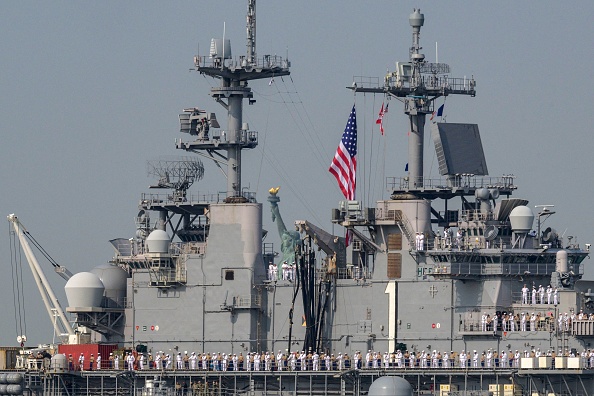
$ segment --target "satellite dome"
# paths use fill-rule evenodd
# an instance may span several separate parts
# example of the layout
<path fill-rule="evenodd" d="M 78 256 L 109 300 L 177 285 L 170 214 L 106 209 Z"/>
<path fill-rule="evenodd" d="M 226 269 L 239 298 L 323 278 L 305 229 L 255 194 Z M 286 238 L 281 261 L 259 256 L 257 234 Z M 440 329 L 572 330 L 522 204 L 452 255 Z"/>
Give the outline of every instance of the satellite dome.
<path fill-rule="evenodd" d="M 147 238 L 146 242 L 149 253 L 168 253 L 169 249 L 170 239 L 167 233 L 163 230 L 158 229 L 151 232 Z"/>
<path fill-rule="evenodd" d="M 126 294 L 128 273 L 120 267 L 109 264 L 102 264 L 92 269 L 90 272 L 98 276 L 105 288 L 104 294 L 106 298 L 112 300 L 116 303 L 121 303 Z"/>
<path fill-rule="evenodd" d="M 66 354 L 55 354 L 51 359 L 50 364 L 50 368 L 53 370 L 64 370 L 68 369 L 67 359 L 65 355 Z"/>
<path fill-rule="evenodd" d="M 409 24 L 413 27 L 415 27 L 419 28 L 424 25 L 424 14 L 420 14 L 420 9 L 414 9 L 413 13 L 409 15 Z"/>
<path fill-rule="evenodd" d="M 529 207 L 525 206 L 516 206 L 511 212 L 509 216 L 511 224 L 512 231 L 526 232 L 531 231 L 534 219 L 534 215 L 532 211 Z"/>
<path fill-rule="evenodd" d="M 65 290 L 69 307 L 100 307 L 104 293 L 105 287 L 100 279 L 96 274 L 89 272 L 81 272 L 72 276 L 65 285 Z"/>
<path fill-rule="evenodd" d="M 413 396 L 413 391 L 412 387 L 408 381 L 401 377 L 393 376 L 383 376 L 374 381 L 371 385 L 368 392 L 368 396 Z"/>

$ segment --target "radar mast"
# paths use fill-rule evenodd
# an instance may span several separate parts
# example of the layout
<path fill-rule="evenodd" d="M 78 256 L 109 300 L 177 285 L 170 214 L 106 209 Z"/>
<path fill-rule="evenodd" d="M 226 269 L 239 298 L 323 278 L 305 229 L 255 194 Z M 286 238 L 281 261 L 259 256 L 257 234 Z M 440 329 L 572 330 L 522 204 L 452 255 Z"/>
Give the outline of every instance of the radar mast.
<path fill-rule="evenodd" d="M 408 172 L 409 188 L 413 190 L 422 189 L 424 182 L 423 155 L 425 116 L 434 112 L 434 102 L 437 98 L 454 94 L 476 96 L 474 78 L 452 78 L 448 77 L 450 70 L 449 65 L 441 63 L 430 63 L 425 61 L 425 55 L 421 53 L 420 38 L 420 30 L 424 23 L 424 15 L 420 13 L 420 9 L 414 9 L 408 18 L 413 31 L 409 62 L 396 62 L 396 70 L 387 74 L 385 78 L 383 87 L 374 87 L 368 84 L 369 79 L 362 79 L 354 82 L 352 86 L 347 88 L 360 92 L 382 93 L 398 99 L 404 103 L 404 112 L 408 115 L 410 123 L 410 131 L 408 147 Z"/>
<path fill-rule="evenodd" d="M 186 109 L 184 114 L 180 115 L 181 131 L 196 135 L 200 138 L 193 142 L 183 142 L 179 139 L 176 143 L 177 148 L 197 153 L 214 160 L 219 167 L 221 163 L 226 164 L 227 190 L 226 202 L 243 202 L 247 199 L 242 196 L 241 175 L 241 151 L 246 148 L 253 148 L 257 146 L 257 132 L 249 130 L 247 123 L 243 123 L 243 100 L 247 98 L 249 104 L 255 103 L 252 90 L 248 85 L 248 80 L 266 79 L 290 74 L 288 60 L 276 55 L 265 55 L 261 58 L 257 58 L 256 51 L 256 0 L 249 0 L 247 14 L 247 55 L 232 60 L 230 39 L 212 39 L 208 56 L 194 56 L 195 69 L 202 74 L 222 80 L 219 86 L 211 88 L 210 95 L 227 110 L 227 129 L 215 134 L 194 133 L 192 122 L 196 121 L 207 127 L 212 125 L 214 113 L 206 115 L 206 111 L 195 109 Z"/>

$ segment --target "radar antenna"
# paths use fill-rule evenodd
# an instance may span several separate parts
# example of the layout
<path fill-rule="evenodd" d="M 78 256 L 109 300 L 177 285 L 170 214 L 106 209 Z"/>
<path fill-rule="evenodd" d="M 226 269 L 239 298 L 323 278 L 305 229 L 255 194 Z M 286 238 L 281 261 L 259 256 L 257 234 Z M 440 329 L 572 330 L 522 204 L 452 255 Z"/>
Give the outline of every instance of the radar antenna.
<path fill-rule="evenodd" d="M 220 86 L 211 88 L 210 94 L 213 99 L 224 107 L 227 112 L 227 129 L 214 136 L 192 142 L 176 141 L 176 148 L 192 152 L 204 152 L 218 164 L 226 164 L 227 189 L 225 203 L 245 202 L 247 198 L 243 196 L 241 182 L 241 155 L 243 149 L 251 149 L 257 146 L 257 132 L 248 130 L 248 124 L 243 122 L 243 102 L 246 98 L 250 105 L 256 102 L 253 98 L 253 93 L 248 84 L 249 80 L 267 79 L 290 74 L 289 68 L 290 64 L 288 60 L 276 55 L 264 55 L 258 58 L 256 51 L 256 0 L 248 0 L 246 54 L 233 59 L 231 53 L 231 44 L 229 39 L 212 38 L 209 53 L 205 56 L 198 55 L 194 57 L 195 69 L 200 73 L 220 80 Z M 187 115 L 180 119 L 187 120 Z M 226 150 L 226 154 L 220 153 Z"/>
<path fill-rule="evenodd" d="M 361 77 L 355 80 L 352 86 L 347 88 L 357 92 L 382 93 L 398 99 L 405 104 L 405 114 L 409 115 L 410 127 L 408 154 L 408 167 L 409 187 L 416 190 L 423 187 L 423 155 L 425 116 L 434 112 L 434 102 L 437 98 L 454 94 L 459 95 L 468 95 L 474 97 L 476 93 L 476 84 L 474 78 L 449 78 L 450 69 L 449 65 L 442 63 L 430 63 L 425 60 L 425 55 L 421 53 L 420 38 L 420 32 L 424 22 L 424 16 L 419 9 L 414 9 L 408 20 L 413 31 L 412 38 L 412 45 L 409 50 L 410 58 L 408 62 L 396 62 L 396 71 L 386 74 L 383 86 L 371 86 L 369 78 Z"/>
<path fill-rule="evenodd" d="M 147 161 L 148 175 L 158 177 L 158 181 L 156 185 L 151 185 L 150 188 L 168 188 L 174 190 L 174 195 L 176 199 L 183 200 L 186 196 L 187 191 L 194 182 L 200 180 L 204 175 L 204 168 L 202 162 L 198 159 L 187 157 L 181 157 L 177 159 L 162 159 Z"/>

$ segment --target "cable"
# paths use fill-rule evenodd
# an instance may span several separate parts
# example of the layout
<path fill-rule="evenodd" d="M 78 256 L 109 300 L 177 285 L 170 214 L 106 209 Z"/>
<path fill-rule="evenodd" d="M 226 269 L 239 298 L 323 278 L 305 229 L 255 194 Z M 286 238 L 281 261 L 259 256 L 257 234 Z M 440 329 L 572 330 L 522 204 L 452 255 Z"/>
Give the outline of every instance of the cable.
<path fill-rule="evenodd" d="M 22 269 L 22 260 L 21 251 L 17 244 L 17 237 L 14 231 L 9 224 L 9 239 L 11 262 L 11 271 L 13 286 L 13 301 L 15 320 L 15 329 L 17 336 L 20 336 L 26 334 L 26 315 L 24 300 L 24 291 Z M 19 254 L 17 258 L 17 250 Z"/>

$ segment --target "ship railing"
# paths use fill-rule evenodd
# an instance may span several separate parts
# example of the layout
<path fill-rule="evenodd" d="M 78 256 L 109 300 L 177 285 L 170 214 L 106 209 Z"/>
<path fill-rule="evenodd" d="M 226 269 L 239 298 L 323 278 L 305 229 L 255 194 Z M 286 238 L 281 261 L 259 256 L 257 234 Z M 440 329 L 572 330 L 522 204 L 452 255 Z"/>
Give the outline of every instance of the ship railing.
<path fill-rule="evenodd" d="M 402 234 L 406 237 L 411 248 L 416 249 L 416 244 L 413 236 L 414 232 L 413 228 L 410 222 L 407 217 L 403 214 L 401 210 L 388 209 L 387 206 L 385 207 L 378 206 L 374 212 L 376 220 L 385 221 L 394 221 L 400 229 Z M 425 246 L 429 246 L 433 244 L 433 236 L 427 236 L 427 239 L 425 239 Z"/>
<path fill-rule="evenodd" d="M 337 268 L 337 279 L 352 279 L 358 281 L 362 281 L 366 279 L 371 279 L 371 273 L 368 268 L 361 268 L 360 266 L 349 265 L 345 268 Z M 323 271 L 321 275 L 325 275 L 327 271 Z"/>
<path fill-rule="evenodd" d="M 180 254 L 204 254 L 206 250 L 206 243 L 202 242 L 188 242 L 184 243 L 179 243 Z"/>
<path fill-rule="evenodd" d="M 577 319 L 572 321 L 571 326 L 571 333 L 576 336 L 594 336 L 594 320 L 585 319 L 579 320 L 581 319 Z"/>
<path fill-rule="evenodd" d="M 26 361 L 26 369 L 34 371 L 39 370 L 43 370 L 49 368 L 50 363 L 49 359 L 39 358 L 27 358 Z"/>
<path fill-rule="evenodd" d="M 224 130 L 214 130 L 211 134 L 211 139 L 220 143 L 241 143 L 245 145 L 258 145 L 258 132 L 250 130 L 241 130 L 239 136 L 239 140 L 235 140 L 235 137 L 231 134 Z M 204 141 L 209 141 L 207 137 Z M 181 138 L 179 141 L 181 142 Z"/>
<path fill-rule="evenodd" d="M 416 184 L 408 177 L 395 177 L 391 176 L 386 178 L 386 183 L 387 191 L 391 192 L 397 190 L 403 190 L 423 188 L 423 189 L 444 190 L 460 189 L 467 188 L 471 189 L 484 188 L 496 188 L 504 190 L 513 190 L 517 188 L 514 182 L 515 176 L 509 175 L 498 177 L 475 176 L 471 174 L 464 174 L 460 175 L 454 175 L 447 178 L 423 178 L 421 183 Z"/>
<path fill-rule="evenodd" d="M 549 274 L 555 270 L 555 263 L 488 263 L 476 262 L 480 257 L 469 254 L 459 257 L 454 252 L 450 255 L 443 255 L 451 260 L 468 260 L 468 262 L 438 262 L 432 269 L 434 274 L 454 276 L 484 276 L 493 275 L 516 276 L 522 276 L 528 273 L 535 275 L 545 275 Z"/>
<path fill-rule="evenodd" d="M 525 305 L 530 305 L 539 307 L 548 306 L 552 306 L 556 307 L 557 306 L 552 304 L 554 304 L 554 294 L 551 292 L 550 303 L 546 290 L 544 296 L 541 301 L 540 293 L 536 293 L 536 301 L 532 301 L 532 293 L 530 292 L 528 293 L 527 300 Z M 512 292 L 512 300 L 514 304 L 523 304 L 522 296 L 522 292 Z M 561 301 L 559 293 L 557 296 L 557 303 Z"/>
<path fill-rule="evenodd" d="M 491 212 L 484 213 L 479 210 L 462 210 L 460 213 L 461 217 L 460 220 L 465 221 L 481 221 L 494 220 L 494 214 Z"/>
<path fill-rule="evenodd" d="M 256 308 L 261 306 L 261 300 L 259 296 L 245 295 L 240 295 L 242 296 L 238 296 L 234 297 L 234 302 L 233 306 L 236 308 Z"/>
<path fill-rule="evenodd" d="M 232 59 L 225 59 L 225 66 L 231 69 L 243 69 L 248 70 L 265 68 L 266 69 L 275 68 L 288 69 L 290 66 L 290 62 L 286 59 L 277 55 L 264 55 L 261 57 L 255 58 L 250 65 L 245 55 Z M 222 65 L 220 58 L 213 58 L 209 56 L 194 56 L 194 63 L 196 68 L 220 68 Z"/>
<path fill-rule="evenodd" d="M 157 193 L 143 193 L 141 196 L 141 205 L 145 206 L 152 205 L 150 206 L 165 205 L 173 205 L 181 203 L 221 203 L 226 197 L 226 192 L 220 192 L 216 193 L 198 193 L 188 194 L 184 197 L 178 196 L 174 196 L 173 194 Z"/>
<path fill-rule="evenodd" d="M 369 89 L 378 89 L 382 88 L 379 77 L 361 76 L 354 76 L 353 78 L 353 82 L 356 86 L 356 88 Z"/>
<path fill-rule="evenodd" d="M 475 94 L 476 83 L 474 78 L 454 78 L 442 75 L 438 75 L 439 71 L 435 73 L 421 75 L 419 80 L 412 79 L 410 76 L 403 76 L 392 73 L 386 76 L 384 80 L 385 86 L 395 89 L 415 89 L 419 86 L 422 86 L 426 89 L 432 91 L 431 94 L 439 93 L 444 94 L 453 92 L 462 93 L 473 95 Z M 377 86 L 369 86 L 364 88 L 375 88 L 379 86 L 379 82 Z M 359 81 L 355 80 L 358 88 Z"/>
<path fill-rule="evenodd" d="M 493 333 L 494 332 L 492 319 L 490 317 L 489 320 L 486 324 L 483 331 L 483 325 L 481 319 L 467 319 L 463 322 L 461 331 L 465 332 L 488 333 Z M 528 316 L 526 320 L 526 332 L 533 331 L 555 332 L 555 318 L 548 316 L 539 316 L 534 323 L 535 328 L 531 329 L 531 323 Z M 511 332 L 511 320 L 507 320 L 505 327 L 503 326 L 502 319 L 498 318 L 496 331 Z M 521 332 L 521 319 L 517 318 L 514 321 L 514 332 Z"/>
<path fill-rule="evenodd" d="M 471 251 L 475 249 L 505 249 L 509 247 L 510 243 L 510 237 L 503 237 L 490 241 L 484 239 L 484 236 L 473 236 L 465 235 L 461 237 L 457 237 L 456 235 L 436 235 L 434 238 L 434 243 L 427 245 L 433 247 L 434 250 L 461 251 Z"/>

